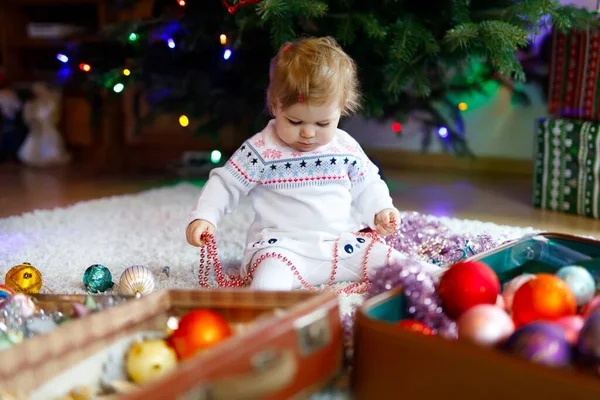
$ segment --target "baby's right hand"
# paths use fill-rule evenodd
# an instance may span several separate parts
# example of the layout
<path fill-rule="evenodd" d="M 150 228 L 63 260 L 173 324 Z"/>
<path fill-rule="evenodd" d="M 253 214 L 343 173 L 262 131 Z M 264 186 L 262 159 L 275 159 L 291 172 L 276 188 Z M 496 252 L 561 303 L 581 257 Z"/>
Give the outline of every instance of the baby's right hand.
<path fill-rule="evenodd" d="M 206 232 L 210 234 L 214 234 L 215 230 L 214 225 L 209 222 L 205 220 L 197 219 L 199 220 L 195 220 L 188 225 L 186 232 L 186 236 L 187 240 L 190 245 L 198 247 L 202 247 L 205 243 L 202 239 L 202 234 Z"/>

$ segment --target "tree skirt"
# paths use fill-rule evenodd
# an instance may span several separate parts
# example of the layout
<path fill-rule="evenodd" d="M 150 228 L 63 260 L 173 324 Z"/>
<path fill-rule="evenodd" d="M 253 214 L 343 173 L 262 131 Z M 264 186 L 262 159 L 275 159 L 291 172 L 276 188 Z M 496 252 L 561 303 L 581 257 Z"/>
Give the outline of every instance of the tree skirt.
<path fill-rule="evenodd" d="M 189 212 L 195 203 L 200 188 L 190 184 L 180 184 L 172 187 L 165 187 L 132 195 L 118 196 L 79 203 L 69 207 L 51 210 L 40 210 L 0 220 L 0 271 L 2 278 L 10 268 L 24 262 L 29 262 L 41 271 L 45 287 L 55 293 L 85 293 L 82 279 L 85 269 L 93 264 L 102 264 L 109 268 L 116 283 L 125 267 L 142 264 L 149 267 L 156 276 L 158 288 L 198 288 L 199 250 L 186 244 L 185 231 Z M 461 255 L 468 239 L 471 250 L 476 252 L 493 247 L 506 240 L 532 233 L 534 229 L 503 226 L 483 222 L 433 217 L 405 211 L 396 248 L 412 257 L 446 264 Z M 242 203 L 234 212 L 223 219 L 216 234 L 219 257 L 224 266 L 237 266 L 241 261 L 246 233 L 254 214 L 248 203 Z M 342 314 L 350 313 L 363 299 L 360 294 L 341 295 Z M 167 275 L 164 267 L 169 267 Z"/>

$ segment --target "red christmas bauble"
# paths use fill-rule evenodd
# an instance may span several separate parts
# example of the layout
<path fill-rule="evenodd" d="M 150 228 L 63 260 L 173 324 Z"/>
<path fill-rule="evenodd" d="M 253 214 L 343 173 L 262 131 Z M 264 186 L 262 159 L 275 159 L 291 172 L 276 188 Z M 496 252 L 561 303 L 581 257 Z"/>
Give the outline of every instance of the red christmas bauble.
<path fill-rule="evenodd" d="M 439 283 L 438 292 L 446 312 L 449 316 L 455 319 L 459 318 L 461 314 L 477 304 L 496 304 L 498 296 L 500 292 L 500 283 L 496 274 L 489 266 L 482 262 L 473 260 L 474 261 L 462 261 L 452 265 L 442 276 Z"/>
<path fill-rule="evenodd" d="M 178 358 L 182 360 L 193 357 L 198 352 L 206 349 L 231 336 L 232 332 L 230 325 L 221 315 L 213 311 L 201 309 L 192 311 L 184 315 L 179 322 L 178 327 L 171 335 L 167 341 L 177 354 Z"/>
<path fill-rule="evenodd" d="M 562 317 L 574 315 L 577 310 L 576 299 L 566 282 L 554 275 L 550 274 L 537 274 L 536 279 L 532 279 L 524 283 L 514 294 L 512 312 L 515 323 L 519 326 L 538 320 L 547 321 L 553 321 Z"/>
<path fill-rule="evenodd" d="M 411 319 L 403 320 L 397 323 L 397 326 L 410 331 L 428 336 L 434 336 L 435 334 L 432 328 L 420 321 Z"/>

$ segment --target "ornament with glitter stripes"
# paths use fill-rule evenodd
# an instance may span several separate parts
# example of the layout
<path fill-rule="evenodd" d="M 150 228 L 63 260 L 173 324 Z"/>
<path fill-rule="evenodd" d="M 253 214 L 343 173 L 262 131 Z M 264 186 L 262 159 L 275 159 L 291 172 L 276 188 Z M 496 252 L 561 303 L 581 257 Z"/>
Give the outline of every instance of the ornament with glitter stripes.
<path fill-rule="evenodd" d="M 151 270 L 144 266 L 140 265 L 134 265 L 125 270 L 120 277 L 119 288 L 120 293 L 126 296 L 138 296 L 150 294 L 154 289 L 156 284 L 156 280 Z"/>

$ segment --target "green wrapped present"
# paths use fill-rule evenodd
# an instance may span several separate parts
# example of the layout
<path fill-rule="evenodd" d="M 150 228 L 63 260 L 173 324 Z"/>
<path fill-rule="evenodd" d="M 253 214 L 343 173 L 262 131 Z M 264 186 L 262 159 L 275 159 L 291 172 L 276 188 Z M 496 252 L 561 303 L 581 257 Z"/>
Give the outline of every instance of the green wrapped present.
<path fill-rule="evenodd" d="M 541 119 L 537 122 L 534 149 L 534 168 L 533 203 L 534 207 L 599 218 L 600 198 L 600 136 L 599 131 L 600 123 L 587 121 L 560 119 Z"/>

